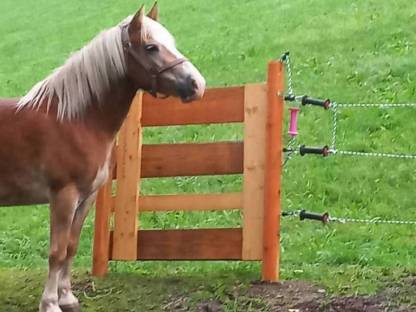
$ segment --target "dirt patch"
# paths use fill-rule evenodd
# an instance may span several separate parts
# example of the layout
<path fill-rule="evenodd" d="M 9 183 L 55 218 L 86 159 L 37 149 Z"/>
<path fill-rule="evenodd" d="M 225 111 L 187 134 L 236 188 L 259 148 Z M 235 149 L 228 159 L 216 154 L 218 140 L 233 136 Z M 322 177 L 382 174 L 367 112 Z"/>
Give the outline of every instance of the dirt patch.
<path fill-rule="evenodd" d="M 250 296 L 263 298 L 270 312 L 271 311 L 291 311 L 295 312 L 299 311 L 346 312 L 363 312 L 396 311 L 405 312 L 416 311 L 416 307 L 415 302 L 411 303 L 411 299 L 416 297 L 416 278 L 409 278 L 396 285 L 389 285 L 385 290 L 378 294 L 371 296 L 333 296 L 329 294 L 323 289 L 309 283 L 301 281 L 290 281 L 279 284 L 255 284 L 249 289 L 248 294 Z"/>
<path fill-rule="evenodd" d="M 320 311 L 322 302 L 325 302 L 326 291 L 311 284 L 301 281 L 289 281 L 282 283 L 275 283 L 271 284 L 265 283 L 255 283 L 249 289 L 245 295 L 249 298 L 260 298 L 265 304 L 269 311 L 283 311 L 296 310 L 308 312 L 311 311 Z"/>
<path fill-rule="evenodd" d="M 189 311 L 210 312 L 233 311 L 311 312 L 384 312 L 388 311 L 401 312 L 409 312 L 416 311 L 416 278 L 412 277 L 388 286 L 385 290 L 375 295 L 369 296 L 335 296 L 330 294 L 324 289 L 308 282 L 300 281 L 289 281 L 281 283 L 254 283 L 247 289 L 240 289 L 237 287 L 227 293 L 220 299 L 215 298 L 192 305 L 192 300 L 187 297 L 178 297 L 172 298 L 171 304 L 166 305 L 165 311 Z"/>

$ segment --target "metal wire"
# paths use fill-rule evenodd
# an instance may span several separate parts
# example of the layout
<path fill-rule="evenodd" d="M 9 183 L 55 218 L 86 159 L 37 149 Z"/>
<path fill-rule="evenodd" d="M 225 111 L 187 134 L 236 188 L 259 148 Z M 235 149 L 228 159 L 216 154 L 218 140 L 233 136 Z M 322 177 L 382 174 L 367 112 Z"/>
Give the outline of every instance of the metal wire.
<path fill-rule="evenodd" d="M 374 104 L 364 103 L 349 103 L 332 105 L 336 103 L 332 103 L 330 107 L 331 109 L 342 108 L 376 108 L 380 109 L 389 108 L 416 108 L 416 103 L 396 103 L 398 104 L 392 103 L 378 103 Z"/>
<path fill-rule="evenodd" d="M 333 101 L 329 107 L 332 112 L 332 123 L 331 146 L 331 154 L 337 155 L 350 156 L 377 157 L 382 157 L 400 159 L 416 159 L 416 155 L 408 154 L 399 154 L 380 152 L 366 152 L 336 150 L 338 121 L 339 109 L 346 108 L 375 108 L 379 109 L 396 108 L 416 108 L 416 103 L 378 103 L 374 104 L 366 103 L 349 103 L 339 104 Z M 295 98 L 293 86 L 291 61 L 289 53 L 286 53 L 283 59 L 286 65 L 288 80 L 288 96 Z M 298 152 L 294 146 L 295 138 L 292 138 L 288 144 L 288 148 L 289 152 L 286 154 L 286 158 L 283 164 L 284 167 L 293 156 L 294 154 L 298 154 Z"/>
<path fill-rule="evenodd" d="M 329 217 L 329 222 L 336 222 L 345 224 L 346 223 L 351 223 L 372 224 L 386 224 L 407 225 L 416 225 L 416 221 L 395 220 L 388 220 L 377 218 L 369 219 L 365 219 L 345 218 L 333 217 Z"/>
<path fill-rule="evenodd" d="M 339 223 L 344 224 L 348 223 L 369 224 L 377 224 L 400 225 L 416 225 L 416 221 L 412 220 L 392 220 L 382 219 L 378 217 L 369 219 L 348 218 L 340 217 L 333 217 L 329 216 L 328 219 L 328 223 Z M 288 217 L 293 218 L 300 217 L 302 210 L 293 210 L 289 211 L 283 211 L 281 214 L 282 217 Z M 303 219 L 306 220 L 308 219 Z"/>
<path fill-rule="evenodd" d="M 331 154 L 335 154 L 347 156 L 352 156 L 375 157 L 380 157 L 402 159 L 416 159 L 416 155 L 408 154 L 399 154 L 380 152 L 364 152 L 350 151 L 336 150 L 336 143 L 337 121 L 339 112 L 338 108 L 384 108 L 400 108 L 407 107 L 416 108 L 416 103 L 390 104 L 383 103 L 381 104 L 369 104 L 365 103 L 355 104 L 339 104 L 332 102 L 330 108 L 333 113 L 332 138 Z"/>
<path fill-rule="evenodd" d="M 293 154 L 295 154 L 299 151 L 294 147 L 296 142 L 296 137 L 291 137 L 287 145 L 287 149 L 288 151 L 286 155 L 285 159 L 283 163 L 283 167 L 287 165 L 288 161 L 292 159 Z"/>
<path fill-rule="evenodd" d="M 337 103 L 333 102 L 331 105 L 333 114 L 332 118 L 333 116 L 332 136 L 331 149 L 335 150 L 336 148 L 336 142 L 337 124 L 338 114 Z"/>
<path fill-rule="evenodd" d="M 338 109 L 347 108 L 375 108 L 379 109 L 398 108 L 416 108 L 416 103 L 379 103 L 375 104 L 363 103 L 351 103 L 337 104 L 336 102 L 332 102 L 329 108 L 332 110 L 333 114 L 332 119 L 333 123 L 332 127 L 331 148 L 331 154 L 337 155 L 350 156 L 377 157 L 383 157 L 401 159 L 416 159 L 416 155 L 406 154 L 399 154 L 375 152 L 362 152 L 350 151 L 336 150 L 337 123 L 339 111 Z M 416 221 L 394 220 L 387 220 L 378 218 L 366 219 L 332 217 L 328 217 L 328 222 L 335 222 L 344 224 L 347 223 L 375 224 L 416 225 Z M 289 53 L 286 53 L 284 59 L 283 59 L 286 65 L 288 77 L 288 96 L 295 98 L 293 87 L 291 63 Z M 286 158 L 283 164 L 284 167 L 294 154 L 299 154 L 298 150 L 295 146 L 296 139 L 294 137 L 289 140 L 287 150 Z M 299 217 L 302 210 L 296 210 L 294 211 L 284 211 L 280 214 L 284 217 Z"/>
<path fill-rule="evenodd" d="M 284 217 L 299 217 L 301 210 L 295 210 L 291 211 L 282 211 L 281 216 Z"/>
<path fill-rule="evenodd" d="M 374 157 L 397 158 L 395 159 L 409 159 L 414 160 L 416 159 L 416 155 L 408 154 L 395 154 L 391 153 L 371 152 L 359 152 L 353 151 L 333 150 L 335 151 L 331 151 L 331 153 L 336 155 L 353 156 Z"/>
<path fill-rule="evenodd" d="M 288 77 L 288 95 L 290 96 L 294 96 L 294 91 L 293 87 L 292 74 L 291 62 L 289 53 L 287 53 L 285 54 L 284 63 L 285 61 Z"/>

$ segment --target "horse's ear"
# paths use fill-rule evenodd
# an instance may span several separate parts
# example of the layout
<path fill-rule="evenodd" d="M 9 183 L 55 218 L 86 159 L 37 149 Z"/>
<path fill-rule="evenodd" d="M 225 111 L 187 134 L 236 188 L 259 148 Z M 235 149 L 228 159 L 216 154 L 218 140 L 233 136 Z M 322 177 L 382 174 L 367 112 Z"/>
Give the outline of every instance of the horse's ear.
<path fill-rule="evenodd" d="M 148 13 L 147 16 L 152 19 L 156 21 L 159 21 L 159 10 L 158 3 L 156 0 L 155 2 L 151 9 Z"/>
<path fill-rule="evenodd" d="M 144 5 L 141 6 L 141 7 L 134 16 L 131 21 L 128 28 L 129 34 L 131 37 L 135 37 L 139 35 L 143 25 L 144 19 Z M 136 39 L 140 39 L 140 36 L 139 38 Z"/>

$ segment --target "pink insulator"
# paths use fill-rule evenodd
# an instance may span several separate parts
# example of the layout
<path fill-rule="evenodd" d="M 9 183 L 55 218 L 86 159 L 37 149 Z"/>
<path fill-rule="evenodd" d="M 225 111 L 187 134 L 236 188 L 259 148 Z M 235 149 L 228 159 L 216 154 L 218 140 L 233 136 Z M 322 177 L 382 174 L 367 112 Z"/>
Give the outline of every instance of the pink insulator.
<path fill-rule="evenodd" d="M 297 127 L 297 123 L 298 113 L 300 109 L 296 107 L 291 107 L 290 109 L 289 107 L 290 115 L 290 121 L 288 133 L 290 136 L 294 137 L 298 135 Z"/>

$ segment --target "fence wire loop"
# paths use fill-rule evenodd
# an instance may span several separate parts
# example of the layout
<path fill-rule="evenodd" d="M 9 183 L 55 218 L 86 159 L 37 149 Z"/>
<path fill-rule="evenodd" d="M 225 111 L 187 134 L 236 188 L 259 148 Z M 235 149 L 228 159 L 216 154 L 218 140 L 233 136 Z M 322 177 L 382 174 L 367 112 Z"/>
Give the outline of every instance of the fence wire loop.
<path fill-rule="evenodd" d="M 407 108 L 416 108 L 416 103 L 377 103 L 373 104 L 369 103 L 346 103 L 340 104 L 327 100 L 328 104 L 327 108 L 332 111 L 331 145 L 328 149 L 330 155 L 351 156 L 376 157 L 382 157 L 396 159 L 407 159 L 416 160 L 416 154 L 400 154 L 380 152 L 364 152 L 340 150 L 336 149 L 337 139 L 338 117 L 341 109 L 354 109 L 358 108 L 371 109 L 384 109 Z M 373 224 L 408 225 L 416 225 L 416 220 L 389 220 L 378 217 L 366 219 L 339 217 L 333 217 L 326 213 L 322 214 L 311 212 L 307 212 L 303 210 L 283 211 L 281 214 L 282 217 L 299 217 L 301 221 L 306 219 L 323 221 L 324 224 L 331 223 L 338 223 L 345 224 L 350 223 Z M 288 93 L 285 97 L 285 101 L 299 101 L 303 98 L 295 95 L 293 87 L 291 61 L 289 52 L 287 52 L 280 58 L 286 66 L 288 81 Z M 294 137 L 289 140 L 287 147 L 284 150 L 286 157 L 283 165 L 284 167 L 294 154 L 301 154 L 299 148 L 301 145 L 295 148 L 295 139 Z M 319 100 L 313 100 L 316 102 Z"/>

